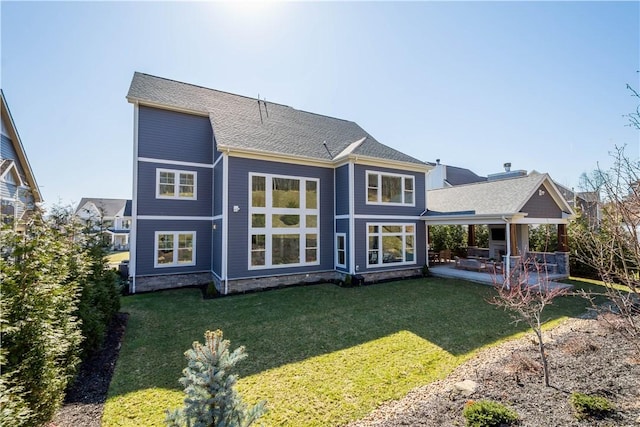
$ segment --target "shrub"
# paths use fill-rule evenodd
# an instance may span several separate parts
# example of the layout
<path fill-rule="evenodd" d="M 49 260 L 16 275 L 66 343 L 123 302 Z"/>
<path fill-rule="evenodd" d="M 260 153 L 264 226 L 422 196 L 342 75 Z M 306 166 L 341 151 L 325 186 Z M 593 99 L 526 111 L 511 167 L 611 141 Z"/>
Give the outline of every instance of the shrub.
<path fill-rule="evenodd" d="M 194 342 L 192 348 L 184 353 L 189 365 L 183 371 L 183 376 L 179 381 L 183 385 L 186 396 L 184 400 L 185 406 L 172 412 L 167 410 L 166 424 L 172 427 L 192 426 L 221 427 L 245 427 L 250 425 L 265 412 L 265 402 L 263 401 L 250 408 L 244 403 L 234 387 L 239 376 L 229 373 L 239 361 L 246 358 L 245 350 L 242 346 L 229 353 L 229 340 L 223 340 L 223 334 L 220 329 L 213 332 L 208 330 L 205 334 L 205 345 Z"/>
<path fill-rule="evenodd" d="M 574 409 L 576 418 L 580 420 L 590 418 L 602 418 L 612 413 L 615 409 L 613 405 L 606 398 L 598 396 L 594 396 L 576 392 L 574 392 L 570 397 L 570 402 Z"/>
<path fill-rule="evenodd" d="M 514 425 L 518 420 L 518 415 L 512 410 L 497 402 L 488 400 L 483 400 L 475 402 L 471 402 L 466 405 L 463 411 L 463 416 L 465 417 L 467 426 L 472 427 L 496 427 L 504 425 Z"/>
<path fill-rule="evenodd" d="M 72 378 L 79 360 L 78 356 L 81 339 L 80 326 L 75 315 L 80 280 L 87 274 L 87 263 L 77 245 L 64 232 L 37 218 L 24 236 L 9 229 L 0 231 L 0 247 L 4 250 L 0 262 L 0 286 L 1 300 L 0 339 L 2 343 L 0 358 L 0 387 L 2 407 L 0 418 L 0 424 L 15 426 L 36 426 L 44 424 L 51 418 L 63 401 L 65 389 Z"/>

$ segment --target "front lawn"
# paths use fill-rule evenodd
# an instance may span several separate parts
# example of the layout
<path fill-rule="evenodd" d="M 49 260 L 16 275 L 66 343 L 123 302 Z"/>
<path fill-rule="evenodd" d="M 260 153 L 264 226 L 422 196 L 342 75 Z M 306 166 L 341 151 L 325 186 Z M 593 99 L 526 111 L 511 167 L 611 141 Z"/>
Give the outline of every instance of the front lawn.
<path fill-rule="evenodd" d="M 184 397 L 178 381 L 185 364 L 184 353 L 195 339 L 203 343 L 205 330 L 222 329 L 232 349 L 244 344 L 250 357 L 239 364 L 239 391 L 250 404 L 266 398 L 269 411 L 261 420 L 264 425 L 339 425 L 362 417 L 384 401 L 400 398 L 413 388 L 442 378 L 480 349 L 525 331 L 524 325 L 514 326 L 505 312 L 485 302 L 493 291 L 490 287 L 461 281 L 434 278 L 401 281 L 357 288 L 340 288 L 331 284 L 289 288 L 203 301 L 199 290 L 187 289 L 131 296 L 122 299 L 122 310 L 131 314 L 103 416 L 103 426 L 143 426 L 163 425 L 164 409 L 180 406 Z M 546 315 L 555 320 L 583 312 L 587 303 L 579 297 L 563 297 L 548 308 Z"/>

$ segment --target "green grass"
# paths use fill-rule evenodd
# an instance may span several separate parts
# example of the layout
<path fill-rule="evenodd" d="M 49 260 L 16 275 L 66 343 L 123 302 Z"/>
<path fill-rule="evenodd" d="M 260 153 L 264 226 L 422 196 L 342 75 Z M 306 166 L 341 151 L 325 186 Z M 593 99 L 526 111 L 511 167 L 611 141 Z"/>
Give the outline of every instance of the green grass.
<path fill-rule="evenodd" d="M 261 419 L 264 425 L 339 425 L 364 416 L 384 401 L 400 398 L 413 388 L 443 378 L 478 350 L 525 331 L 524 325 L 513 325 L 508 314 L 485 301 L 494 291 L 489 287 L 456 280 L 436 279 L 418 279 L 357 288 L 341 288 L 331 284 L 291 288 L 203 301 L 200 292 L 192 289 L 177 290 L 126 297 L 122 301 L 122 310 L 130 313 L 129 322 L 103 415 L 103 426 L 144 426 L 162 425 L 165 409 L 180 406 L 184 397 L 178 381 L 185 364 L 184 353 L 196 339 L 202 343 L 205 330 L 222 329 L 232 348 L 242 345 L 246 346 L 249 357 L 239 365 L 239 390 L 248 403 L 267 399 L 269 412 Z M 565 316 L 574 316 L 584 311 L 587 302 L 578 297 L 562 297 L 544 312 L 555 324 Z"/>
<path fill-rule="evenodd" d="M 107 263 L 111 266 L 116 267 L 119 265 L 121 261 L 125 260 L 129 260 L 130 256 L 129 251 L 125 251 L 121 252 L 114 252 L 107 255 Z"/>

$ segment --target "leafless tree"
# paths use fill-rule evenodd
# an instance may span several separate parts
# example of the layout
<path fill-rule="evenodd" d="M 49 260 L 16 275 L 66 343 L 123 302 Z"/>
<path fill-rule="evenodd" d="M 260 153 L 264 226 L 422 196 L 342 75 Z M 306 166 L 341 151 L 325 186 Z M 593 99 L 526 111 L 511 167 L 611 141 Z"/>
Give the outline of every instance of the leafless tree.
<path fill-rule="evenodd" d="M 488 302 L 508 311 L 516 324 L 524 321 L 533 331 L 537 338 L 538 348 L 542 364 L 545 386 L 550 387 L 550 375 L 543 337 L 542 327 L 545 322 L 542 316 L 543 311 L 556 298 L 567 293 L 567 288 L 551 286 L 544 266 L 534 263 L 533 268 L 536 274 L 531 274 L 526 267 L 526 262 L 520 262 L 511 269 L 510 276 L 494 283 L 497 294 Z"/>
<path fill-rule="evenodd" d="M 589 191 L 599 191 L 602 201 L 600 223 L 592 224 L 578 220 L 578 226 L 573 228 L 571 237 L 575 243 L 574 254 L 578 261 L 596 270 L 604 283 L 605 289 L 604 294 L 611 303 L 598 307 L 611 315 L 602 317 L 613 321 L 618 330 L 640 351 L 640 161 L 632 159 L 626 152 L 626 146 L 616 147 L 611 154 L 613 165 L 607 169 L 599 167 L 589 175 L 583 175 L 581 186 Z M 640 130 L 640 93 L 627 86 L 639 103 L 635 112 L 628 115 L 629 125 Z M 594 302 L 595 293 L 587 295 Z"/>

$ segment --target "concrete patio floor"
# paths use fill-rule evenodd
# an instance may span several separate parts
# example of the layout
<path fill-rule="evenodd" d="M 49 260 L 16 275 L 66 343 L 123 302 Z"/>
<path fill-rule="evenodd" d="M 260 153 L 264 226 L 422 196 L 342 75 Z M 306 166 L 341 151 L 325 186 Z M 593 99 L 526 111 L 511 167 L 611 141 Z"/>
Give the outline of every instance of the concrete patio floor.
<path fill-rule="evenodd" d="M 450 263 L 438 264 L 429 266 L 429 271 L 433 276 L 447 278 L 455 278 L 478 283 L 490 285 L 498 284 L 502 283 L 504 279 L 502 275 L 491 273 L 466 270 L 455 268 L 455 263 Z M 542 282 L 548 279 L 548 283 L 545 284 L 548 289 L 557 289 L 555 288 L 570 289 L 574 287 L 572 285 L 555 281 L 556 280 L 566 279 L 567 275 L 555 274 L 550 274 L 542 278 Z M 527 283 L 532 286 L 538 285 L 541 281 L 536 272 L 527 272 Z"/>

